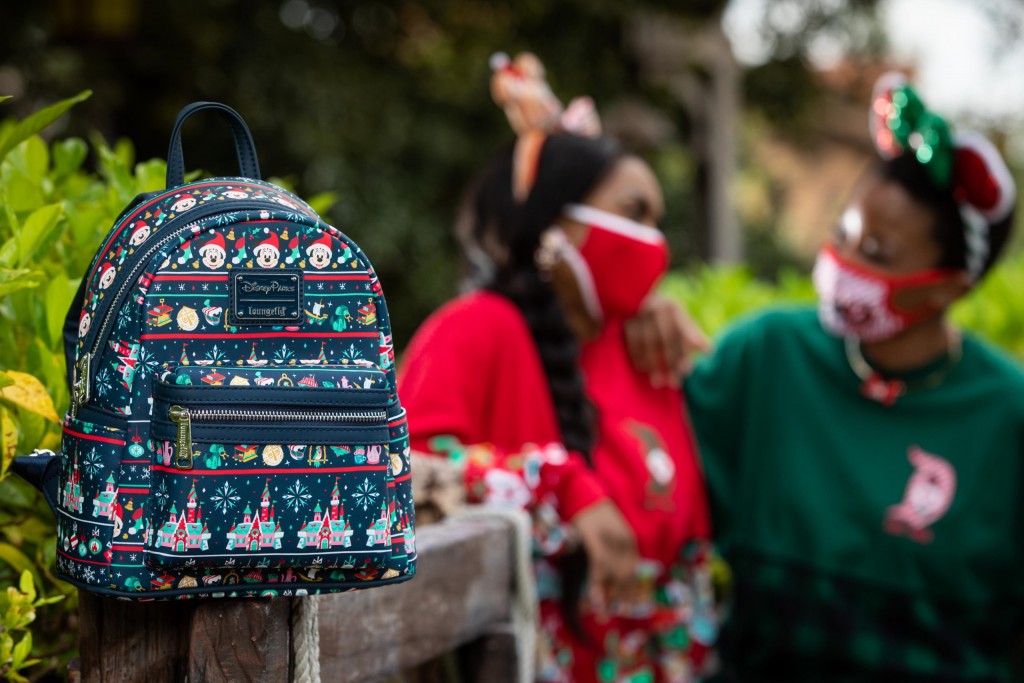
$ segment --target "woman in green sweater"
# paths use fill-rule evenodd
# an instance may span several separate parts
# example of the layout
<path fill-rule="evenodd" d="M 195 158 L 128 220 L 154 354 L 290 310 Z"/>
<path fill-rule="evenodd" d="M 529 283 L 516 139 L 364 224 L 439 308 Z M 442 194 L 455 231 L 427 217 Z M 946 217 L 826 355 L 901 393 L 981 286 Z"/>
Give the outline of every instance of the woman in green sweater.
<path fill-rule="evenodd" d="M 943 120 L 928 112 L 902 78 L 889 74 L 877 84 L 871 110 L 873 136 L 880 158 L 857 187 L 814 271 L 820 310 L 776 310 L 745 320 L 728 331 L 685 381 L 685 394 L 705 465 L 717 545 L 733 570 L 733 599 L 722 645 L 723 681 L 1009 681 L 1011 653 L 1019 642 L 1024 592 L 1024 374 L 1015 363 L 980 340 L 955 328 L 946 315 L 950 305 L 977 285 L 1006 243 L 1016 201 L 1013 182 L 999 154 L 982 136 L 969 133 L 952 136 Z M 651 340 L 671 311 L 656 306 L 633 324 L 632 338 Z"/>

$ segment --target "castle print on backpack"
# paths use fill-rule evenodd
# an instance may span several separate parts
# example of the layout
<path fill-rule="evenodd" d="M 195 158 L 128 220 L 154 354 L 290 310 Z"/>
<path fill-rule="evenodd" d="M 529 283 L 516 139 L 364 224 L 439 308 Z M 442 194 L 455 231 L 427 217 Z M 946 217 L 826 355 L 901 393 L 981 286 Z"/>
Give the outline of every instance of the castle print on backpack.
<path fill-rule="evenodd" d="M 251 136 L 239 114 L 219 103 L 198 102 L 180 111 L 171 136 L 166 190 L 137 197 L 116 222 L 87 271 L 64 328 L 72 402 L 65 421 L 61 453 L 19 457 L 14 469 L 43 490 L 57 517 L 57 566 L 60 577 L 83 589 L 123 598 L 240 597 L 328 593 L 400 582 L 412 577 L 417 563 L 406 417 L 397 395 L 389 318 L 381 286 L 366 256 L 345 234 L 323 222 L 305 202 L 287 191 L 261 180 Z M 199 110 L 218 114 L 230 124 L 242 176 L 185 183 L 180 133 L 183 122 Z"/>

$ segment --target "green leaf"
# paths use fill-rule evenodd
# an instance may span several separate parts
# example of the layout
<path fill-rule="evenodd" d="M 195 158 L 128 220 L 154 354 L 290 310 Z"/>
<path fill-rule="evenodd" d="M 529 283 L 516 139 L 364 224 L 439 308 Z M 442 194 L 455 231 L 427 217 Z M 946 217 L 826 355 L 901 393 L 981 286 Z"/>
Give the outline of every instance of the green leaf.
<path fill-rule="evenodd" d="M 14 381 L 6 372 L 0 371 L 0 388 L 13 385 Z"/>
<path fill-rule="evenodd" d="M 99 133 L 91 135 L 92 144 L 99 160 L 99 169 L 102 176 L 108 183 L 108 191 L 113 191 L 115 203 L 123 205 L 136 195 L 134 179 L 125 160 L 131 156 L 130 150 L 126 151 L 120 143 L 113 151 Z"/>
<path fill-rule="evenodd" d="M 4 177 L 0 178 L 0 182 L 5 186 L 5 194 L 8 200 L 7 206 L 10 211 L 23 214 L 33 211 L 47 202 L 41 184 L 31 182 L 23 173 L 5 170 Z"/>
<path fill-rule="evenodd" d="M 166 162 L 159 159 L 153 159 L 136 164 L 134 171 L 136 176 L 137 192 L 140 193 L 164 189 L 166 184 Z"/>
<path fill-rule="evenodd" d="M 69 280 L 67 276 L 62 273 L 54 277 L 47 288 L 45 299 L 45 312 L 47 324 L 47 333 L 50 347 L 55 349 L 61 347 L 63 326 L 66 313 L 77 291 L 78 282 Z"/>
<path fill-rule="evenodd" d="M 9 154 L 5 162 L 26 176 L 29 181 L 37 185 L 41 183 L 49 167 L 50 161 L 50 154 L 45 142 L 39 136 L 33 135 L 24 141 Z"/>
<path fill-rule="evenodd" d="M 82 139 L 75 137 L 54 142 L 52 147 L 55 176 L 59 179 L 63 178 L 78 170 L 88 155 L 88 146 Z"/>
<path fill-rule="evenodd" d="M 4 407 L 0 406 L 0 477 L 4 476 L 15 456 L 18 442 L 18 430 L 12 414 L 9 410 Z"/>
<path fill-rule="evenodd" d="M 36 595 L 35 588 L 35 584 L 33 583 L 32 574 L 27 571 L 23 571 L 19 581 L 19 588 L 28 598 L 30 602 L 35 600 Z"/>
<path fill-rule="evenodd" d="M 11 269 L 0 267 L 0 297 L 21 289 L 35 287 L 45 281 L 45 276 L 38 271 L 25 269 Z M 0 263 L 2 263 L 4 255 L 4 249 L 0 249 Z"/>
<path fill-rule="evenodd" d="M 19 516 L 36 508 L 39 498 L 37 489 L 20 478 L 6 478 L 0 481 L 0 497 L 7 512 L 12 512 Z"/>
<path fill-rule="evenodd" d="M 25 661 L 31 651 L 32 643 L 32 636 L 30 630 L 24 634 L 20 642 L 16 645 L 12 653 L 12 667 L 18 669 L 25 667 Z"/>
<path fill-rule="evenodd" d="M 40 110 L 18 122 L 12 127 L 7 129 L 0 141 L 0 161 L 2 161 L 13 148 L 25 140 L 43 130 L 65 113 L 68 109 L 91 96 L 92 90 L 85 90 L 76 95 Z"/>
<path fill-rule="evenodd" d="M 7 375 L 14 381 L 14 385 L 0 389 L 0 402 L 18 411 L 20 418 L 24 418 L 26 412 L 36 415 L 54 424 L 60 424 L 60 420 L 55 411 L 52 399 L 39 379 L 30 374 L 18 371 L 8 370 Z"/>
<path fill-rule="evenodd" d="M 4 95 L 6 96 L 0 96 L 0 102 L 3 102 L 7 100 L 12 98 L 14 96 L 8 95 Z"/>
<path fill-rule="evenodd" d="M 42 581 L 34 564 L 20 549 L 8 543 L 0 543 L 0 561 L 5 562 L 20 574 L 29 572 L 37 585 L 42 585 Z"/>
<path fill-rule="evenodd" d="M 44 206 L 34 211 L 22 225 L 17 236 L 18 240 L 18 266 L 24 266 L 30 263 L 41 246 L 49 244 L 52 236 L 58 227 L 63 214 L 62 204 L 56 203 Z"/>

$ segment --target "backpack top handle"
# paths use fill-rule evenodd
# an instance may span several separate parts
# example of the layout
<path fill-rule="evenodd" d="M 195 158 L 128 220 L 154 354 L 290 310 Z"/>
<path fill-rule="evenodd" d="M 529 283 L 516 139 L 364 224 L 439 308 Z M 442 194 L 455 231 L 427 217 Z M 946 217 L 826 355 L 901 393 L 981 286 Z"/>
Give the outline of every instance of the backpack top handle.
<path fill-rule="evenodd" d="M 253 139 L 247 125 L 236 111 L 222 103 L 199 101 L 186 106 L 179 112 L 174 125 L 169 145 L 166 181 L 168 190 L 184 184 L 184 163 L 181 139 L 181 129 L 185 121 L 196 112 L 207 110 L 218 113 L 230 126 L 234 140 L 241 177 L 256 179 L 261 178 Z"/>

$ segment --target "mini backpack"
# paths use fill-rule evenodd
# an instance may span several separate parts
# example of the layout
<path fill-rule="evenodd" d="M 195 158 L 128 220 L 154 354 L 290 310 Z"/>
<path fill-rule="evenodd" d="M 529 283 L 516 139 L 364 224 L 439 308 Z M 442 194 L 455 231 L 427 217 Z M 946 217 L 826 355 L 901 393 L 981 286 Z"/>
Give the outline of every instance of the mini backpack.
<path fill-rule="evenodd" d="M 239 114 L 221 103 L 197 102 L 179 112 L 170 140 L 166 190 L 140 195 L 123 211 L 94 258 L 68 314 L 63 330 L 72 400 L 64 424 L 61 454 L 42 452 L 19 458 L 14 469 L 42 489 L 57 518 L 56 567 L 61 578 L 83 589 L 120 598 L 240 597 L 328 593 L 406 581 L 414 574 L 416 559 L 408 432 L 397 392 L 390 324 L 382 289 L 369 261 L 352 239 L 326 223 L 296 195 L 261 179 L 251 134 Z M 199 111 L 215 112 L 231 126 L 241 175 L 183 183 L 182 123 Z"/>

